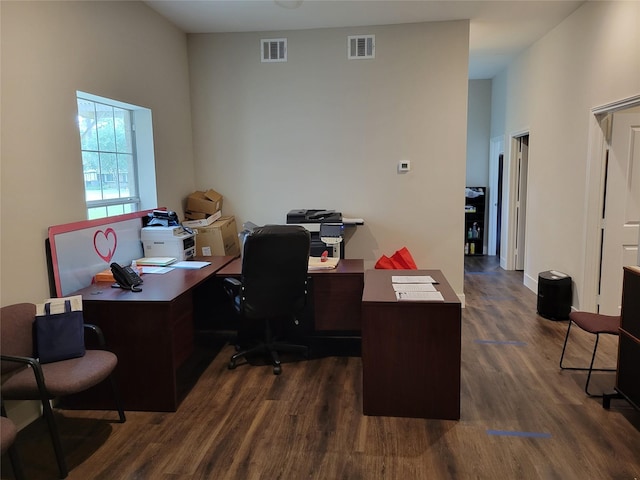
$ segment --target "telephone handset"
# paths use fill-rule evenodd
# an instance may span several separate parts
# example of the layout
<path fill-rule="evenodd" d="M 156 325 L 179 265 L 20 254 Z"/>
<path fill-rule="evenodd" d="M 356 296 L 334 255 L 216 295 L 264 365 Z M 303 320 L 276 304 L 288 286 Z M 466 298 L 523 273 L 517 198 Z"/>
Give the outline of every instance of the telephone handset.
<path fill-rule="evenodd" d="M 138 286 L 144 282 L 140 277 L 131 267 L 127 266 L 123 267 L 114 262 L 110 265 L 113 276 L 119 287 L 121 288 L 130 290 L 134 292 L 139 292 L 143 290 Z"/>

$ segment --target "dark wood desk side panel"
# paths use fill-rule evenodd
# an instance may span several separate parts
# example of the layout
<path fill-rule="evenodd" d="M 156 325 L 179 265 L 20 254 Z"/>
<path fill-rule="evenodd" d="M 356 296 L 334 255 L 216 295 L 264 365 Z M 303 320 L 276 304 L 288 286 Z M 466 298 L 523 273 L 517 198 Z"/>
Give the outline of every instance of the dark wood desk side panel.
<path fill-rule="evenodd" d="M 318 332 L 329 331 L 361 331 L 361 304 L 364 281 L 364 259 L 341 259 L 336 269 L 309 271 L 312 290 L 309 294 L 313 296 L 309 303 L 313 306 L 313 318 L 314 330 Z M 228 264 L 217 272 L 217 277 L 241 277 L 242 261 L 239 257 Z"/>
<path fill-rule="evenodd" d="M 397 304 L 363 303 L 363 338 L 362 343 L 363 373 L 363 409 L 365 414 L 425 418 L 460 419 L 461 310 L 459 304 Z"/>
<path fill-rule="evenodd" d="M 637 409 L 640 409 L 640 340 L 630 335 L 626 331 L 621 331 L 619 342 L 619 359 L 616 384 L 616 390 L 626 397 Z"/>
<path fill-rule="evenodd" d="M 177 407 L 175 369 L 171 323 L 168 305 L 157 302 L 141 303 L 99 302 L 85 302 L 83 307 L 85 322 L 98 325 L 103 331 L 107 344 L 107 349 L 115 353 L 118 359 L 115 375 L 119 390 L 126 410 L 157 411 L 174 411 Z M 65 403 L 76 408 L 101 409 L 109 410 L 114 408 L 112 393 L 103 383 L 99 387 L 68 399 Z"/>
<path fill-rule="evenodd" d="M 636 338 L 640 339 L 640 271 L 626 267 L 624 270 L 622 299 L 621 322 L 621 328 Z"/>
<path fill-rule="evenodd" d="M 619 345 L 618 366 L 616 380 L 616 390 L 631 402 L 636 408 L 640 408 L 640 269 L 625 267 L 624 274 Z"/>
<path fill-rule="evenodd" d="M 109 343 L 109 347 L 118 357 L 117 377 L 125 408 L 129 410 L 147 410 L 172 411 L 177 408 L 174 355 L 173 356 L 172 322 L 167 305 L 154 302 L 123 305 L 117 302 L 111 302 L 100 305 L 85 304 L 85 313 L 90 320 L 95 314 L 99 319 L 96 323 L 102 328 Z"/>
<path fill-rule="evenodd" d="M 170 305 L 170 310 L 168 314 L 171 324 L 171 331 L 173 343 L 173 362 L 175 371 L 194 353 L 194 291 L 190 290 L 173 301 Z"/>
<path fill-rule="evenodd" d="M 364 275 L 351 274 L 349 275 L 317 275 L 313 277 L 314 326 L 316 331 L 361 331 L 361 301 L 364 283 Z"/>

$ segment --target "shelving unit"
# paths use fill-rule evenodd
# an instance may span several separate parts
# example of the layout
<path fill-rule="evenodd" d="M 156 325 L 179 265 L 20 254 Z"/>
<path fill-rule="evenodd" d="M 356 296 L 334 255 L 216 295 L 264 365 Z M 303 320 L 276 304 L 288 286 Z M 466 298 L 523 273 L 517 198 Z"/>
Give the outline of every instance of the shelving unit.
<path fill-rule="evenodd" d="M 465 216 L 465 255 L 484 255 L 485 208 L 486 196 L 486 187 L 466 187 Z"/>

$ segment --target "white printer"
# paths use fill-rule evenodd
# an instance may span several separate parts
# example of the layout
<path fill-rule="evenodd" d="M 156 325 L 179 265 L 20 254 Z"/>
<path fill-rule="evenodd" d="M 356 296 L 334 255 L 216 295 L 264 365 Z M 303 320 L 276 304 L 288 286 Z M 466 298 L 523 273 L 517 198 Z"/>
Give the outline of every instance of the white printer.
<path fill-rule="evenodd" d="M 195 234 L 187 232 L 182 226 L 153 226 L 141 228 L 141 239 L 145 257 L 173 257 L 180 261 L 192 258 L 195 254 Z"/>

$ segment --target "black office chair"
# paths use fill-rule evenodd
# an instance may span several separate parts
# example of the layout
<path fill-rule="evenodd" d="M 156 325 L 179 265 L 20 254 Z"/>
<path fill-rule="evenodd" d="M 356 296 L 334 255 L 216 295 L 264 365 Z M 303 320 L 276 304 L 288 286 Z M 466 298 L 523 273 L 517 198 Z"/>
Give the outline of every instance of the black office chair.
<path fill-rule="evenodd" d="M 261 227 L 257 227 L 245 237 L 243 250 L 241 279 L 226 278 L 223 283 L 227 292 L 233 300 L 235 310 L 247 323 L 255 320 L 264 322 L 264 340 L 254 347 L 238 351 L 231 358 L 227 368 L 234 369 L 239 358 L 259 353 L 266 353 L 270 354 L 274 374 L 281 374 L 281 364 L 278 352 L 302 353 L 306 355 L 309 351 L 306 346 L 277 342 L 274 333 L 275 322 L 283 318 L 291 319 L 297 324 L 296 315 L 302 311 L 306 303 L 308 275 L 308 262 L 310 247 L 310 234 L 304 227 L 293 225 L 269 225 Z"/>

